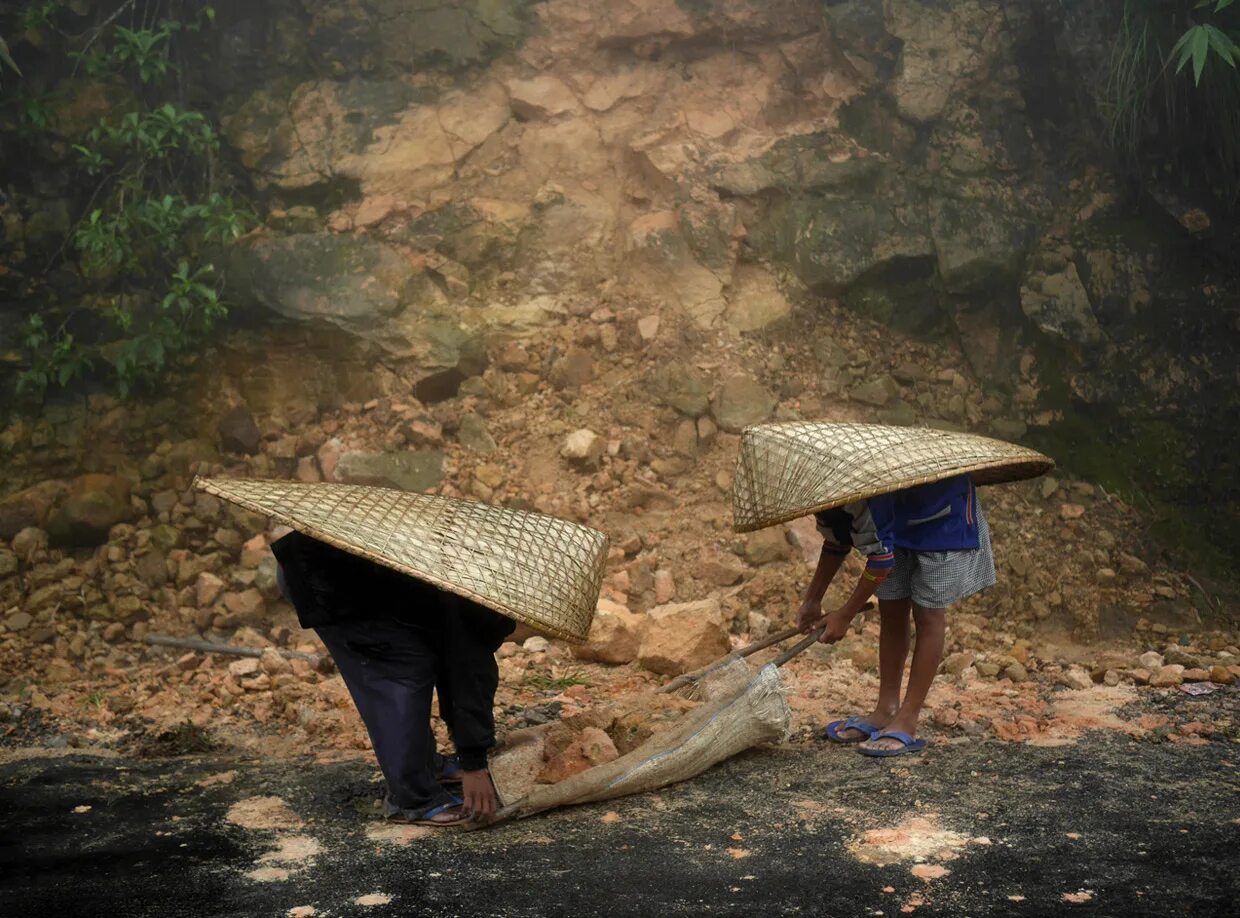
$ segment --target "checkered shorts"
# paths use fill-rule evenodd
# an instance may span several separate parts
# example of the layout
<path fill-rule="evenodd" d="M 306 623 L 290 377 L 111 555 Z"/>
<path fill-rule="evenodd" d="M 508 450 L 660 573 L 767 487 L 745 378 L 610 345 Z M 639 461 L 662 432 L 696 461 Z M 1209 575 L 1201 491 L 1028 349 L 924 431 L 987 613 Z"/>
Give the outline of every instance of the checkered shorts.
<path fill-rule="evenodd" d="M 887 578 L 880 584 L 875 594 L 881 600 L 910 599 L 921 608 L 946 608 L 997 583 L 988 526 L 979 500 L 976 504 L 979 541 L 979 548 L 974 550 L 916 552 L 898 547 L 894 550 L 895 564 Z"/>

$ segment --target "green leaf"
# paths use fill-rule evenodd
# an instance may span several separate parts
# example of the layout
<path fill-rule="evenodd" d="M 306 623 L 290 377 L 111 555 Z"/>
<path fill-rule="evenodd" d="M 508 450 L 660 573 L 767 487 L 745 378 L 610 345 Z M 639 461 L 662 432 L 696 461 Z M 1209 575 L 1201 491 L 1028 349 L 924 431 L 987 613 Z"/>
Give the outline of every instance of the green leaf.
<path fill-rule="evenodd" d="M 1228 35 L 1212 25 L 1204 26 L 1208 39 L 1209 44 L 1226 63 L 1234 69 L 1237 61 L 1240 57 L 1240 47 Z"/>

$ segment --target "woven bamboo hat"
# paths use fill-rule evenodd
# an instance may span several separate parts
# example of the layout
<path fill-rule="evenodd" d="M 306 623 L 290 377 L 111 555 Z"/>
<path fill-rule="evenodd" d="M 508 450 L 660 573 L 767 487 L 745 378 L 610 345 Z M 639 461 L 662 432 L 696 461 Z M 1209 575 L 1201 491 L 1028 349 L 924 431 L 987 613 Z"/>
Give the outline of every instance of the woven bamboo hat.
<path fill-rule="evenodd" d="M 586 639 L 597 604 L 607 552 L 608 537 L 596 530 L 550 516 L 475 502 L 369 486 L 238 479 L 197 479 L 194 486 L 218 497 L 277 520 L 309 536 L 473 600 L 549 635 L 577 642 Z"/>
<path fill-rule="evenodd" d="M 967 473 L 980 485 L 1020 480 L 1044 474 L 1054 467 L 1054 461 L 1037 451 L 979 435 L 922 428 L 888 426 L 859 423 L 793 422 L 752 426 L 743 431 L 733 489 L 734 530 L 741 532 L 751 531 L 866 498 Z"/>

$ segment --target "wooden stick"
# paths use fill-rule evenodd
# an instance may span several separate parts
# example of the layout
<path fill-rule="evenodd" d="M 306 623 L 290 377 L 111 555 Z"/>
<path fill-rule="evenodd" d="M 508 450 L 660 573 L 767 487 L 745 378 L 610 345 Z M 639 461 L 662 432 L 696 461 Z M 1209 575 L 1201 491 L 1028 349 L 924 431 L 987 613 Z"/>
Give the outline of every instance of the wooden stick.
<path fill-rule="evenodd" d="M 793 626 L 750 644 L 720 658 L 700 669 L 680 676 L 656 690 L 656 694 L 663 694 L 671 692 L 688 684 L 699 680 L 706 675 L 734 662 L 761 651 L 801 633 L 800 629 Z"/>
<path fill-rule="evenodd" d="M 248 647 L 241 647 L 194 639 L 183 639 L 157 634 L 147 634 L 143 640 L 148 644 L 195 651 L 257 658 L 262 656 L 264 650 Z M 322 664 L 323 658 L 317 654 L 280 649 L 276 649 L 277 653 L 286 658 L 304 660 L 317 667 Z"/>
<path fill-rule="evenodd" d="M 824 624 L 811 633 L 802 640 L 778 656 L 773 662 L 776 667 L 780 667 L 810 647 L 821 638 L 825 629 L 826 625 Z"/>

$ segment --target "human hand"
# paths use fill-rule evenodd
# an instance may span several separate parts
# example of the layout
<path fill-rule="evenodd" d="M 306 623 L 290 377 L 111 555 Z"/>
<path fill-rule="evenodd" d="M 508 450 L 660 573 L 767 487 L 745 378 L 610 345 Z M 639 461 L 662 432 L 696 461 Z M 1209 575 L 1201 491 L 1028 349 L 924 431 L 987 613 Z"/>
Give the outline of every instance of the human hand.
<path fill-rule="evenodd" d="M 484 768 L 476 770 L 467 770 L 462 773 L 462 789 L 465 809 L 475 821 L 482 822 L 489 821 L 495 814 L 497 807 L 497 796 L 488 770 Z"/>
<path fill-rule="evenodd" d="M 844 609 L 840 608 L 827 615 L 825 628 L 820 640 L 823 644 L 832 644 L 843 638 L 847 633 L 854 616 Z"/>
<path fill-rule="evenodd" d="M 799 607 L 796 620 L 796 627 L 803 633 L 808 633 L 812 628 L 822 617 L 821 600 L 815 601 L 807 599 Z"/>

